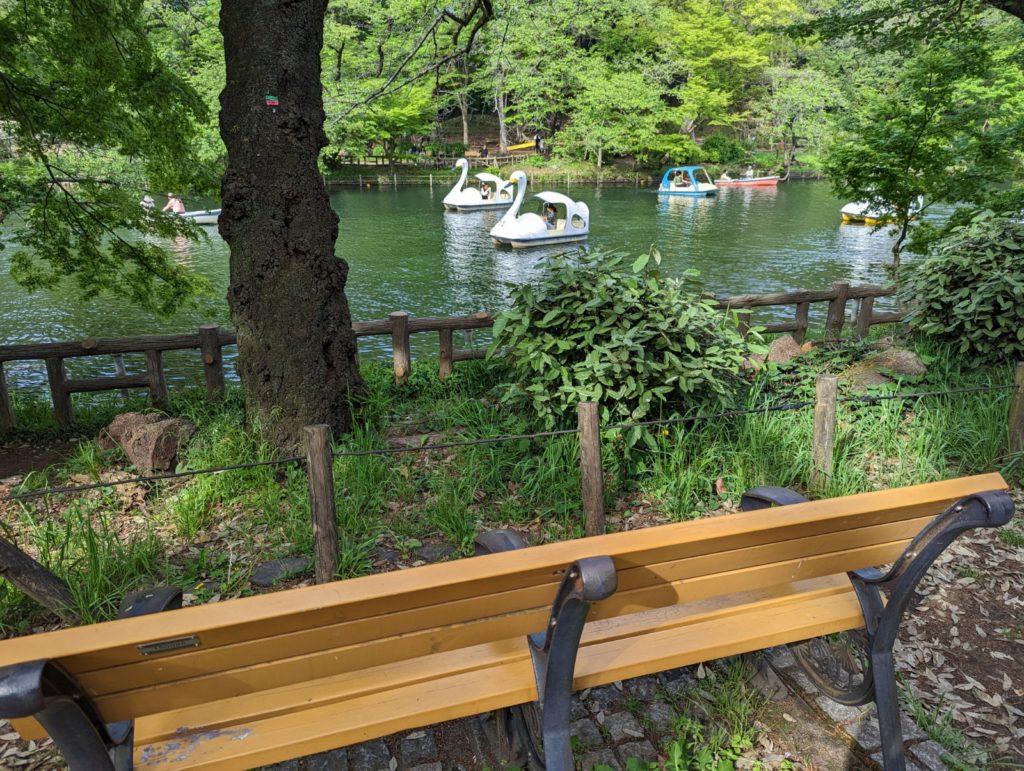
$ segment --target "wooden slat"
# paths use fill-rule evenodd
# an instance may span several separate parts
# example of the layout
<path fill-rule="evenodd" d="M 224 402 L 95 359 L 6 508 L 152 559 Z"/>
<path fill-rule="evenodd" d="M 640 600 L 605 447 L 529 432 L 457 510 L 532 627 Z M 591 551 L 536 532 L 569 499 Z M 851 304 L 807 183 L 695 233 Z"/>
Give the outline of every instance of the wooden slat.
<path fill-rule="evenodd" d="M 738 514 L 535 547 L 525 552 L 498 554 L 231 601 L 142 618 L 127 619 L 0 642 L 0 666 L 45 656 L 64 660 L 76 673 L 140 660 L 137 644 L 197 634 L 208 647 L 306 629 L 346 620 L 470 598 L 484 592 L 481 582 L 488 582 L 487 594 L 531 586 L 556 584 L 567 564 L 584 556 L 611 555 L 619 570 L 764 544 L 792 537 L 806 537 L 848 528 L 935 515 L 952 501 L 974 492 L 1007 487 L 998 473 L 794 505 L 774 510 Z"/>
<path fill-rule="evenodd" d="M 227 646 L 189 651 L 172 658 L 161 658 L 78 674 L 83 686 L 94 696 L 112 695 L 190 678 L 190 691 L 199 676 L 289 658 L 291 667 L 315 666 L 315 662 L 298 658 L 309 653 L 323 665 L 349 671 L 389 660 L 397 660 L 537 631 L 543 627 L 555 587 L 542 586 L 415 610 Z M 824 575 L 891 561 L 931 517 L 845 532 L 841 551 L 822 536 L 620 571 L 617 592 L 594 609 L 592 618 L 599 619 L 776 584 L 801 576 Z M 141 700 L 115 707 L 122 699 L 100 699 L 110 721 L 134 711 L 150 712 L 169 696 L 148 691 L 138 695 Z M 232 671 L 225 686 L 208 685 L 209 693 L 222 693 L 241 684 Z"/>
<path fill-rule="evenodd" d="M 425 681 L 387 691 L 361 695 L 340 703 L 315 702 L 311 707 L 237 725 L 188 737 L 179 735 L 159 744 L 136 744 L 136 768 L 242 769 L 321 751 L 436 722 L 458 718 L 535 699 L 536 691 L 524 643 L 518 655 L 488 668 Z M 655 625 L 638 637 L 633 630 L 620 630 L 620 635 L 606 634 L 606 641 L 590 640 L 579 654 L 574 687 L 578 689 L 661 670 L 850 628 L 859 621 L 860 611 L 852 591 L 811 598 L 796 596 L 787 601 L 765 602 L 684 625 Z M 142 720 L 138 730 L 148 734 L 152 725 Z M 171 730 L 165 721 L 161 731 Z"/>

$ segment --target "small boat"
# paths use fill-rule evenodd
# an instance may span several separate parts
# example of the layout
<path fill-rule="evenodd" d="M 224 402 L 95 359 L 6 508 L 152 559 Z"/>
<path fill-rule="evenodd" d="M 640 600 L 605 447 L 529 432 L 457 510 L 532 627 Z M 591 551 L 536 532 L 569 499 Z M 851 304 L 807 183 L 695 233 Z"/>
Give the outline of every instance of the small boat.
<path fill-rule="evenodd" d="M 767 176 L 748 177 L 734 178 L 720 178 L 715 181 L 715 185 L 719 187 L 775 187 L 781 179 L 779 175 L 771 175 Z"/>
<path fill-rule="evenodd" d="M 685 166 L 681 167 L 671 167 L 665 173 L 658 189 L 658 194 L 699 196 L 711 196 L 717 192 L 717 187 L 711 181 L 705 169 L 700 166 Z"/>
<path fill-rule="evenodd" d="M 548 191 L 539 193 L 533 196 L 556 210 L 555 228 L 548 228 L 544 218 L 535 212 L 518 213 L 526 196 L 527 178 L 525 172 L 517 171 L 511 175 L 511 182 L 516 183 L 516 195 L 512 206 L 490 232 L 493 243 L 519 248 L 568 242 L 582 241 L 589 236 L 589 209 L 586 203 L 574 200 L 560 193 Z"/>
<path fill-rule="evenodd" d="M 891 210 L 873 207 L 869 202 L 863 201 L 847 203 L 840 210 L 843 223 L 862 224 L 872 226 L 893 221 L 896 214 Z M 911 218 L 917 215 L 923 207 L 924 202 L 922 197 L 918 197 L 916 201 L 909 207 L 909 213 Z"/>
<path fill-rule="evenodd" d="M 442 201 L 445 208 L 449 210 L 460 211 L 471 211 L 509 207 L 513 201 L 513 193 L 511 183 L 493 174 L 483 172 L 473 175 L 483 184 L 490 185 L 489 196 L 485 198 L 480 189 L 473 187 L 465 187 L 468 176 L 469 164 L 468 159 L 462 158 L 457 161 L 456 167 L 462 169 L 459 179 Z"/>
<path fill-rule="evenodd" d="M 178 215 L 179 216 L 193 220 L 196 224 L 203 225 L 216 225 L 222 209 L 217 209 L 199 210 L 188 212 L 184 212 Z"/>

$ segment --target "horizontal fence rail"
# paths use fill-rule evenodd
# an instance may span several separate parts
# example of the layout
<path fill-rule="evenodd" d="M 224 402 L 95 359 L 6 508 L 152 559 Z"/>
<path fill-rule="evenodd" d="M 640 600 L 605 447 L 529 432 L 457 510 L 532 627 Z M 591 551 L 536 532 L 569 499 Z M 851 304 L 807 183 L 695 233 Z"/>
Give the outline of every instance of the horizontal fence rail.
<path fill-rule="evenodd" d="M 44 361 L 56 420 L 61 427 L 69 427 L 73 420 L 72 393 L 143 388 L 149 389 L 153 405 L 165 410 L 169 401 L 162 356 L 165 351 L 194 349 L 200 352 L 209 400 L 223 399 L 225 386 L 223 347 L 237 344 L 236 332 L 205 324 L 192 334 L 151 335 L 113 339 L 91 338 L 75 342 L 38 343 L 0 346 L 0 434 L 14 428 L 15 420 L 3 367 L 5 361 Z M 808 330 L 811 303 L 828 303 L 824 339 L 837 340 L 844 329 L 848 302 L 857 302 L 853 328 L 858 338 L 866 337 L 871 326 L 902 321 L 904 313 L 874 313 L 874 298 L 895 295 L 895 289 L 872 285 L 852 286 L 845 282 L 836 282 L 827 290 L 806 290 L 758 295 L 749 294 L 718 298 L 718 306 L 739 312 L 740 333 L 746 338 L 752 325 L 751 316 L 755 309 L 776 306 L 795 306 L 794 321 L 763 325 L 767 333 L 791 332 L 798 343 L 804 341 Z M 387 319 L 352 323 L 356 337 L 390 336 L 396 382 L 407 382 L 412 370 L 411 334 L 438 333 L 440 354 L 439 377 L 443 380 L 451 375 L 455 362 L 484 358 L 488 348 L 474 345 L 471 336 L 474 330 L 491 330 L 494 315 L 483 311 L 470 315 L 447 317 L 413 317 L 407 312 L 392 312 Z M 69 378 L 65 370 L 64 359 L 101 355 L 114 356 L 116 376 Z M 122 354 L 140 353 L 145 355 L 145 373 L 126 373 Z M 468 348 L 455 348 L 453 332 L 465 332 L 471 337 Z"/>

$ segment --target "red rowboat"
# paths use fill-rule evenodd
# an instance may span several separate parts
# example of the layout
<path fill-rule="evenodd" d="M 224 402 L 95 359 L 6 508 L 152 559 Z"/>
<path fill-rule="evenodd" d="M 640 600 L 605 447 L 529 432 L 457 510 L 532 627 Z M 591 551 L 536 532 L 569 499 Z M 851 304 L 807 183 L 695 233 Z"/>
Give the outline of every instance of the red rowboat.
<path fill-rule="evenodd" d="M 772 176 L 766 176 L 746 178 L 737 178 L 725 180 L 720 178 L 715 181 L 715 185 L 721 187 L 775 187 L 781 178 L 777 175 Z"/>

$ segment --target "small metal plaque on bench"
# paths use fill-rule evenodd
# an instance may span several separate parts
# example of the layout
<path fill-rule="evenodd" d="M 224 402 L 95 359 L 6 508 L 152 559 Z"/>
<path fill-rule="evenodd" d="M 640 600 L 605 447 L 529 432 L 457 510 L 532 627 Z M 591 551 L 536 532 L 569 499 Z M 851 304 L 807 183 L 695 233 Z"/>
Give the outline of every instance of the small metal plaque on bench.
<path fill-rule="evenodd" d="M 198 637 L 193 635 L 138 645 L 140 653 L 145 656 L 182 649 L 201 646 L 201 643 Z"/>

